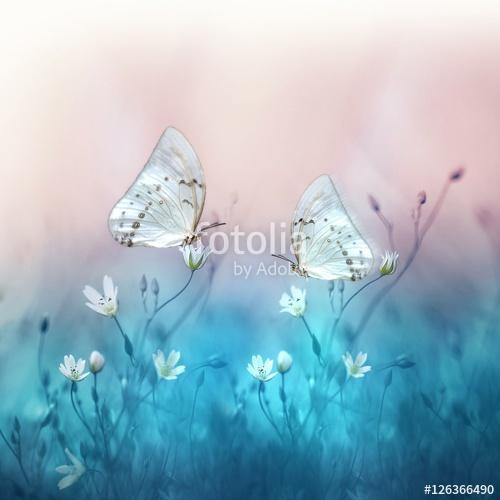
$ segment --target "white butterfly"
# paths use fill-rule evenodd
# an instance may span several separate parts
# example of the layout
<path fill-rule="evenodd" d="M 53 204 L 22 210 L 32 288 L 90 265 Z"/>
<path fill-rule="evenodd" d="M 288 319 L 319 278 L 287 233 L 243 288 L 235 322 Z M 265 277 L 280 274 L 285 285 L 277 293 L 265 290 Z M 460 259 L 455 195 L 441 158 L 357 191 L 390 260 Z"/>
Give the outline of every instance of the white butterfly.
<path fill-rule="evenodd" d="M 327 175 L 322 175 L 312 182 L 303 194 L 295 210 L 291 227 L 291 234 L 292 248 L 296 258 L 296 263 L 280 255 L 274 255 L 291 262 L 291 269 L 300 276 L 327 280 L 346 279 L 356 281 L 367 276 L 374 262 L 373 254 L 367 243 L 356 228 L 342 203 L 331 178 Z"/>
<path fill-rule="evenodd" d="M 164 132 L 143 169 L 129 189 L 113 208 L 109 218 L 109 228 L 115 240 L 126 246 L 144 246 L 161 248 L 182 245 L 190 245 L 202 235 L 198 226 L 204 205 L 206 191 L 205 180 L 201 164 L 192 147 L 184 136 L 176 128 L 169 127 Z M 216 223 L 203 228 L 203 230 L 220 224 Z"/>

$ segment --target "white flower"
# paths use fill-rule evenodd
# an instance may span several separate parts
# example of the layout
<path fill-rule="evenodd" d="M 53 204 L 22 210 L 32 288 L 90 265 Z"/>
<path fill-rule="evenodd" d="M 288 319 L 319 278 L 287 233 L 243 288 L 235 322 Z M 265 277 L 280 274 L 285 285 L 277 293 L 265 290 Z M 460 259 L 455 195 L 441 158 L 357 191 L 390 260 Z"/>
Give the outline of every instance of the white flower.
<path fill-rule="evenodd" d="M 346 367 L 348 377 L 351 376 L 355 378 L 359 378 L 364 377 L 365 374 L 371 370 L 371 366 L 363 366 L 367 359 L 367 354 L 365 353 L 359 352 L 354 361 L 353 360 L 351 353 L 347 352 L 342 358 Z"/>
<path fill-rule="evenodd" d="M 295 286 L 291 286 L 291 296 L 286 293 L 283 293 L 280 300 L 280 304 L 282 308 L 280 312 L 287 312 L 296 317 L 301 317 L 304 315 L 306 307 L 306 290 L 301 290 Z"/>
<path fill-rule="evenodd" d="M 262 382 L 266 382 L 270 380 L 276 376 L 277 372 L 272 373 L 273 363 L 272 359 L 268 359 L 264 362 L 262 357 L 259 355 L 255 356 L 255 354 L 252 358 L 252 364 L 248 363 L 247 370 L 253 377 Z"/>
<path fill-rule="evenodd" d="M 76 382 L 80 381 L 84 379 L 90 374 L 89 372 L 83 373 L 85 369 L 85 360 L 79 358 L 78 362 L 75 362 L 75 358 L 71 355 L 65 355 L 64 358 L 64 364 L 60 363 L 59 369 L 62 374 L 70 380 Z"/>
<path fill-rule="evenodd" d="M 67 456 L 72 463 L 72 465 L 64 465 L 60 466 L 55 469 L 58 473 L 65 475 L 58 483 L 58 488 L 61 490 L 66 488 L 78 481 L 80 477 L 84 474 L 86 470 L 84 465 L 66 448 L 65 452 Z"/>
<path fill-rule="evenodd" d="M 382 256 L 382 260 L 381 264 L 379 268 L 381 275 L 390 275 L 395 273 L 397 268 L 397 263 L 399 256 L 397 252 L 390 252 L 386 251 L 384 256 Z"/>
<path fill-rule="evenodd" d="M 89 361 L 89 368 L 92 373 L 95 374 L 101 371 L 105 363 L 105 359 L 103 355 L 99 352 L 98 351 L 94 351 L 90 354 Z"/>
<path fill-rule="evenodd" d="M 179 249 L 183 255 L 185 263 L 190 270 L 194 271 L 200 269 L 205 263 L 208 257 L 211 252 L 211 248 L 205 247 L 200 243 L 197 245 L 186 245 L 179 248 Z"/>
<path fill-rule="evenodd" d="M 179 351 L 172 350 L 169 354 L 166 360 L 164 354 L 161 350 L 158 350 L 157 353 L 152 355 L 153 361 L 159 378 L 163 378 L 167 380 L 173 380 L 177 379 L 178 375 L 183 374 L 186 368 L 185 365 L 175 366 L 178 362 L 181 355 Z"/>
<path fill-rule="evenodd" d="M 112 279 L 106 275 L 103 279 L 103 293 L 102 295 L 92 287 L 88 285 L 85 286 L 83 293 L 89 301 L 86 305 L 98 313 L 107 316 L 111 317 L 116 315 L 118 310 L 118 305 L 117 298 L 118 288 L 114 287 Z"/>
<path fill-rule="evenodd" d="M 286 351 L 281 351 L 278 353 L 277 360 L 277 366 L 278 372 L 282 373 L 283 374 L 287 372 L 291 367 L 293 360 L 292 356 Z"/>

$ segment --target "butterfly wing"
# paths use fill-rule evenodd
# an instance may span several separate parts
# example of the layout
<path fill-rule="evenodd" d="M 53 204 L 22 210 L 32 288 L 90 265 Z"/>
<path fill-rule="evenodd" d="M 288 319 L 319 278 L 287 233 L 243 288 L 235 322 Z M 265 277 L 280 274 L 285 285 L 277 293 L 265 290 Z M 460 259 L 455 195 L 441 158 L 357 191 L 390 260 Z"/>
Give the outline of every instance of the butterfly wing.
<path fill-rule="evenodd" d="M 113 208 L 109 218 L 109 228 L 116 241 L 129 246 L 169 247 L 182 244 L 184 240 L 195 232 L 203 210 L 206 189 L 202 166 L 192 147 L 184 136 L 174 128 L 169 127 L 164 132 L 143 169 L 129 189 Z"/>
<path fill-rule="evenodd" d="M 323 175 L 318 178 L 306 189 L 297 206 L 294 215 L 292 225 L 292 243 L 299 267 L 305 270 L 309 276 L 325 280 L 344 279 L 357 280 L 366 276 L 372 267 L 374 260 L 372 251 L 355 226 L 342 203 L 331 178 L 327 175 Z"/>

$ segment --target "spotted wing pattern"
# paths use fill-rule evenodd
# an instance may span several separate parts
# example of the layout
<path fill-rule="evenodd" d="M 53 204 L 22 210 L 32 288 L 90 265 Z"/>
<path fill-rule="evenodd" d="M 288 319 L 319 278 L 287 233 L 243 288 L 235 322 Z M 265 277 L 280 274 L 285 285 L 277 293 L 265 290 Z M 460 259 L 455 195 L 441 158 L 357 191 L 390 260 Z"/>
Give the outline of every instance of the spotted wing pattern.
<path fill-rule="evenodd" d="M 327 175 L 322 175 L 314 181 L 306 190 L 302 196 L 296 208 L 292 223 L 292 244 L 297 261 L 298 267 L 306 272 L 308 276 L 326 280 L 343 279 L 349 279 L 354 281 L 364 278 L 369 272 L 373 264 L 374 260 L 372 251 L 355 226 L 342 203 L 331 178 Z"/>
<path fill-rule="evenodd" d="M 164 132 L 145 166 L 132 185 L 112 209 L 109 219 L 109 228 L 115 240 L 126 246 L 168 247 L 182 244 L 191 235 L 195 233 L 203 210 L 206 189 L 202 166 L 192 147 L 184 136 L 174 128 L 169 127 Z"/>

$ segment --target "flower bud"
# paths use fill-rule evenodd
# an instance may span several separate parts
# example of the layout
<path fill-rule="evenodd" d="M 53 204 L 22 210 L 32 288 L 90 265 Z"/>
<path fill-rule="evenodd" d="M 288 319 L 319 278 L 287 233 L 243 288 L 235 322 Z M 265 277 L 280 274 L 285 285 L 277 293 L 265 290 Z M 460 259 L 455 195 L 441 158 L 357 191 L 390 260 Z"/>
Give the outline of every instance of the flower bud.
<path fill-rule="evenodd" d="M 49 328 L 50 324 L 49 319 L 49 317 L 46 313 L 42 318 L 41 322 L 40 323 L 40 333 L 44 336 L 47 332 Z"/>
<path fill-rule="evenodd" d="M 139 286 L 139 287 L 141 294 L 144 294 L 147 290 L 147 280 L 144 274 L 143 274 L 140 281 Z"/>
<path fill-rule="evenodd" d="M 460 167 L 455 170 L 451 172 L 449 177 L 450 181 L 455 181 L 460 180 L 463 176 L 465 172 L 465 168 L 461 167 Z"/>
<path fill-rule="evenodd" d="M 224 367 L 227 366 L 227 362 L 217 356 L 211 356 L 207 362 L 207 365 L 215 369 L 219 369 Z"/>
<path fill-rule="evenodd" d="M 382 275 L 390 275 L 395 273 L 397 268 L 397 263 L 399 256 L 396 252 L 390 253 L 386 251 L 385 255 L 382 257 L 382 261 L 379 270 Z"/>
<path fill-rule="evenodd" d="M 158 295 L 159 293 L 159 285 L 157 280 L 155 279 L 157 278 L 153 278 L 152 282 L 151 283 L 151 288 L 152 292 L 154 295 Z"/>
<path fill-rule="evenodd" d="M 380 210 L 380 205 L 378 201 L 371 195 L 369 193 L 368 197 L 370 206 L 374 212 L 379 212 Z"/>
<path fill-rule="evenodd" d="M 186 266 L 192 271 L 200 269 L 206 262 L 208 257 L 211 252 L 210 248 L 205 248 L 201 243 L 196 246 L 192 245 L 188 245 L 179 248 L 183 256 Z"/>
<path fill-rule="evenodd" d="M 427 199 L 426 196 L 426 192 L 422 190 L 417 195 L 417 201 L 419 205 L 421 205 L 425 204 Z"/>
<path fill-rule="evenodd" d="M 285 351 L 281 351 L 278 353 L 277 360 L 277 366 L 278 372 L 283 374 L 289 371 L 292 365 L 293 359 L 289 353 Z"/>
<path fill-rule="evenodd" d="M 94 374 L 96 374 L 101 371 L 105 363 L 105 359 L 103 355 L 99 352 L 98 351 L 94 351 L 90 354 L 89 361 L 89 365 L 90 371 Z"/>

